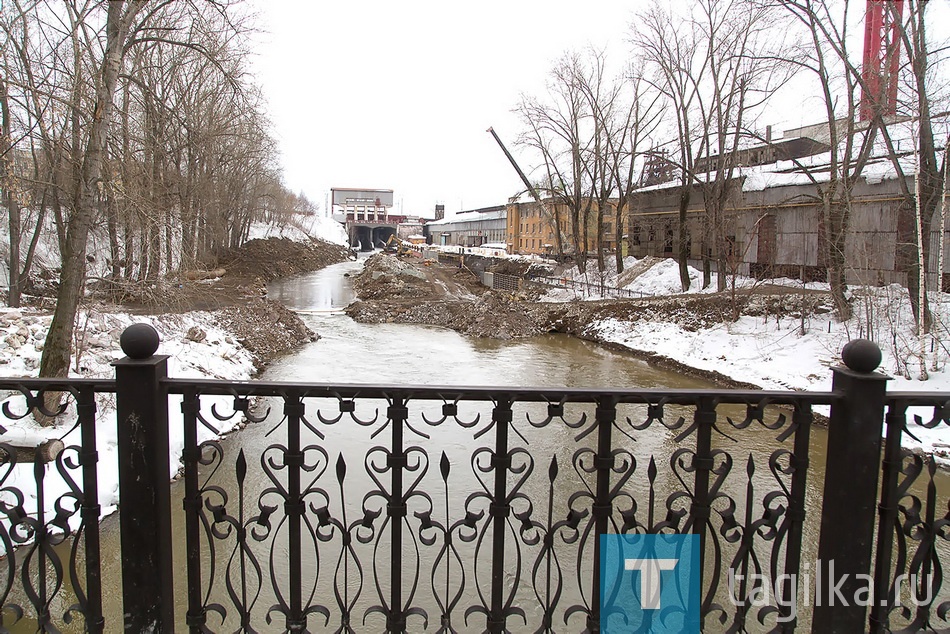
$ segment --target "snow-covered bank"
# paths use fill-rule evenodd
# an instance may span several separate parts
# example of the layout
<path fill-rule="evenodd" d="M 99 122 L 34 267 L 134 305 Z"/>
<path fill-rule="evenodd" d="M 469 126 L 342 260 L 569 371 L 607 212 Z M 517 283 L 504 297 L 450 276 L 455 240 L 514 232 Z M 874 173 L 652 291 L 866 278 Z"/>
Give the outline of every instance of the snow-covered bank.
<path fill-rule="evenodd" d="M 76 347 L 70 369 L 70 377 L 113 378 L 112 362 L 124 356 L 118 344 L 122 331 L 132 323 L 148 323 L 158 331 L 161 341 L 157 354 L 168 356 L 168 374 L 175 378 L 208 378 L 238 381 L 251 379 L 265 362 L 274 345 L 280 347 L 307 340 L 309 331 L 301 323 L 298 329 L 279 313 L 282 307 L 254 298 L 246 300 L 240 309 L 234 307 L 213 312 L 199 311 L 136 316 L 110 305 L 88 302 L 77 318 L 75 331 Z M 6 378 L 36 377 L 46 336 L 52 316 L 48 310 L 0 308 L 0 375 Z M 54 426 L 41 426 L 31 414 L 26 414 L 25 397 L 16 391 L 0 392 L 0 400 L 17 418 L 0 417 L 0 441 L 15 447 L 32 447 L 50 439 L 60 439 L 67 447 L 81 444 L 72 402 Z M 111 513 L 118 501 L 116 418 L 114 396 L 105 394 L 96 400 L 99 501 L 104 514 Z M 286 237 L 303 242 L 312 237 L 342 245 L 347 238 L 338 223 L 314 216 L 295 219 L 294 223 L 281 227 L 253 226 L 252 237 Z M 37 495 L 33 464 L 18 464 L 11 468 L 0 464 L 0 486 L 22 491 L 24 511 L 35 514 Z M 176 396 L 169 404 L 170 478 L 176 475 L 184 442 L 181 410 Z M 53 464 L 47 465 L 44 489 L 49 513 L 58 499 L 70 489 Z M 239 416 L 223 421 L 207 415 L 204 420 L 215 429 L 199 426 L 199 442 L 226 433 L 242 422 Z M 203 409 L 217 404 L 220 411 L 229 411 L 231 397 L 202 398 Z M 78 514 L 69 521 L 78 524 Z M 72 471 L 72 477 L 79 478 L 78 471 Z M 235 315 L 238 310 L 248 314 Z"/>
<path fill-rule="evenodd" d="M 950 294 L 936 293 L 930 296 L 938 340 L 925 340 L 926 357 L 921 359 L 920 342 L 916 336 L 909 298 L 905 289 L 897 286 L 851 288 L 854 316 L 846 322 L 837 321 L 831 309 L 830 299 L 820 293 L 828 288 L 822 284 L 803 285 L 797 280 L 771 280 L 769 284 L 786 287 L 788 294 L 809 293 L 811 306 L 818 302 L 819 310 L 783 314 L 767 313 L 701 328 L 660 318 L 629 321 L 608 318 L 589 323 L 585 335 L 598 340 L 619 344 L 628 348 L 667 357 L 689 367 L 716 372 L 738 381 L 754 384 L 764 389 L 830 391 L 833 365 L 841 365 L 840 351 L 850 339 L 868 338 L 878 343 L 884 356 L 879 370 L 893 378 L 887 383 L 890 391 L 950 392 L 950 353 L 945 346 L 950 337 Z M 586 276 L 574 269 L 561 273 L 576 279 L 603 279 L 603 284 L 663 297 L 680 288 L 678 268 L 673 260 L 661 260 L 630 281 L 609 271 L 601 275 L 590 269 Z M 917 440 L 904 434 L 904 446 L 936 455 L 946 465 L 950 465 L 950 427 L 943 425 L 928 430 L 911 422 L 909 428 Z M 577 290 L 554 290 L 546 294 L 545 301 L 601 299 L 597 296 L 580 296 Z M 701 273 L 691 269 L 691 294 L 708 293 L 715 289 L 701 289 Z M 736 288 L 754 294 L 759 282 L 746 278 L 736 279 Z M 930 421 L 933 411 L 918 409 L 909 413 Z M 633 257 L 625 259 L 625 269 L 634 269 L 638 263 Z M 926 380 L 920 380 L 922 365 L 926 372 Z"/>
<path fill-rule="evenodd" d="M 119 346 L 119 336 L 124 328 L 133 323 L 149 323 L 158 331 L 161 338 L 158 354 L 168 355 L 168 375 L 177 378 L 224 378 L 232 380 L 249 380 L 256 371 L 255 357 L 220 326 L 214 314 L 205 312 L 154 316 L 135 316 L 125 313 L 108 313 L 88 309 L 80 316 L 79 327 L 84 343 L 74 360 L 70 376 L 109 377 L 115 375 L 111 363 L 124 356 Z M 35 311 L 0 309 L 0 369 L 5 377 L 36 376 L 43 343 L 52 316 Z M 114 397 L 105 394 L 97 400 L 97 436 L 99 499 L 104 514 L 112 513 L 118 500 L 117 445 Z M 0 441 L 15 446 L 33 446 L 52 438 L 60 439 L 67 447 L 81 444 L 75 409 L 71 404 L 55 426 L 42 427 L 29 415 L 14 421 L 3 419 L 0 423 L 7 429 L 0 436 Z M 6 477 L 2 486 L 15 487 L 25 495 L 24 506 L 28 514 L 36 511 L 36 490 L 33 464 L 17 464 Z M 179 402 L 169 403 L 171 478 L 177 473 L 183 442 L 183 427 Z M 52 465 L 46 469 L 45 496 L 52 504 L 69 490 Z M 16 392 L 3 394 L 3 404 L 16 413 L 25 413 L 25 398 Z M 218 434 L 228 432 L 240 420 L 220 421 L 209 416 L 209 423 L 219 425 Z M 201 441 L 218 435 L 200 426 Z M 229 406 L 230 398 L 220 398 L 220 407 Z"/>
<path fill-rule="evenodd" d="M 297 214 L 289 221 L 280 225 L 272 225 L 260 223 L 253 224 L 249 232 L 249 239 L 275 237 L 303 241 L 312 237 L 321 239 L 334 244 L 347 245 L 348 239 L 345 228 L 340 223 L 329 218 L 318 214 Z"/>

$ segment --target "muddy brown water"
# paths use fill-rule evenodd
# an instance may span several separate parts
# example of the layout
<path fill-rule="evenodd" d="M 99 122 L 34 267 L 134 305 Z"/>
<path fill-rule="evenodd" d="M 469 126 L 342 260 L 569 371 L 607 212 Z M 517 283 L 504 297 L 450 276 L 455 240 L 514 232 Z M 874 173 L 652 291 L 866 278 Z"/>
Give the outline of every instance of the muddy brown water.
<path fill-rule="evenodd" d="M 511 341 L 466 338 L 450 330 L 403 324 L 357 324 L 341 311 L 354 298 L 350 282 L 362 262 L 341 263 L 313 273 L 271 283 L 267 294 L 297 311 L 322 338 L 273 363 L 263 378 L 280 381 L 433 385 L 644 388 L 712 388 L 710 383 L 650 366 L 640 359 L 561 334 Z M 423 430 L 429 438 L 407 434 L 407 444 L 422 446 L 432 462 L 424 487 L 433 495 L 433 518 L 464 514 L 464 499 L 478 486 L 468 461 L 475 443 L 472 430 L 446 425 Z M 364 494 L 373 488 L 364 468 L 363 457 L 372 444 L 386 444 L 388 430 L 376 439 L 370 438 L 380 425 L 364 427 L 342 424 L 321 427 L 331 466 L 340 454 L 348 461 L 346 503 L 331 499 L 331 511 L 352 521 L 361 515 Z M 539 458 L 533 468 L 538 475 L 547 471 L 551 455 L 557 455 L 561 469 L 555 505 L 561 518 L 568 494 L 584 487 L 583 476 L 571 469 L 571 456 L 580 445 L 573 439 L 577 431 L 555 424 L 536 431 L 522 421 L 545 417 L 535 406 L 515 405 L 515 422 L 524 433 L 526 445 Z M 758 466 L 751 483 L 760 490 L 777 488 L 767 467 L 769 455 L 778 448 L 774 433 L 755 425 L 716 439 L 716 446 L 729 451 L 735 459 L 725 490 L 741 499 L 748 484 L 745 466 L 750 455 Z M 223 441 L 228 461 L 243 449 L 251 466 L 246 487 L 249 514 L 256 511 L 257 494 L 272 483 L 260 472 L 261 456 L 267 446 L 286 439 L 275 402 L 273 415 L 266 422 L 250 425 Z M 815 426 L 812 435 L 802 562 L 815 562 L 825 459 L 826 430 Z M 639 463 L 630 486 L 642 507 L 649 492 L 643 475 L 651 454 L 662 468 L 676 447 L 675 433 L 654 425 L 627 447 Z M 117 626 L 120 593 L 117 519 L 113 515 L 102 523 L 106 621 Z M 425 570 L 432 562 L 433 554 L 424 552 L 417 558 L 407 550 L 406 578 L 422 570 L 417 602 L 430 610 L 429 632 L 438 628 L 437 610 L 425 587 L 429 582 Z M 548 491 L 544 477 L 528 480 L 523 491 L 536 505 L 536 519 L 543 519 Z M 443 450 L 450 459 L 456 484 L 445 496 L 439 488 L 437 457 Z M 366 570 L 357 615 L 377 601 L 371 565 L 363 561 Z M 279 631 L 277 624 L 267 625 L 263 616 L 274 599 L 265 592 L 257 601 L 257 631 Z M 178 502 L 175 520 L 177 569 L 184 571 L 183 523 Z M 562 564 L 566 582 L 591 564 L 567 556 Z M 487 407 L 461 405 L 459 418 L 491 419 Z M 660 500 L 679 486 L 668 473 L 657 481 Z M 461 631 L 482 631 L 483 617 L 474 618 L 467 627 L 458 613 L 453 624 Z M 355 414 L 365 421 L 386 403 L 360 403 Z M 186 611 L 184 575 L 176 585 L 179 615 Z M 534 552 L 524 546 L 521 577 L 530 575 Z M 566 586 L 561 605 L 584 601 L 577 590 Z M 943 500 L 950 496 L 950 478 L 940 472 L 937 484 Z M 376 615 L 356 631 L 382 631 L 384 622 Z M 233 467 L 218 476 L 215 482 L 233 491 Z M 517 599 L 530 603 L 535 598 L 529 584 L 523 584 Z M 579 631 L 583 627 L 577 618 L 557 631 Z M 70 600 L 66 596 L 54 605 L 55 614 L 62 614 Z M 328 587 L 321 587 L 326 604 L 333 610 L 334 601 Z M 310 617 L 311 631 L 323 631 L 321 618 Z M 304 553 L 306 567 L 314 566 L 316 553 Z M 215 591 L 226 603 L 226 591 L 220 579 Z M 388 587 L 388 571 L 379 569 L 383 590 Z M 540 618 L 536 609 L 527 615 L 534 627 Z M 13 631 L 33 631 L 27 619 Z M 726 410 L 720 416 L 743 417 L 743 412 Z M 224 626 L 212 620 L 211 630 L 235 630 Z M 274 566 L 283 573 L 279 547 Z M 175 497 L 182 496 L 182 483 L 174 483 Z M 416 621 L 409 631 L 422 631 L 421 621 Z M 802 610 L 803 630 L 807 631 L 807 611 Z M 355 582 L 343 585 L 355 593 L 359 587 Z M 429 419 L 438 418 L 438 411 L 428 408 Z M 572 412 L 593 417 L 593 410 Z M 665 513 L 665 507 L 658 501 L 657 514 Z M 364 551 L 362 556 L 372 563 L 372 553 Z M 331 467 L 323 484 L 329 488 Z M 463 547 L 463 555 L 478 558 Z M 259 552 L 268 566 L 265 548 Z M 470 577 L 468 591 L 476 590 Z M 187 631 L 182 618 L 179 629 Z M 631 410 L 632 418 L 643 413 Z"/>

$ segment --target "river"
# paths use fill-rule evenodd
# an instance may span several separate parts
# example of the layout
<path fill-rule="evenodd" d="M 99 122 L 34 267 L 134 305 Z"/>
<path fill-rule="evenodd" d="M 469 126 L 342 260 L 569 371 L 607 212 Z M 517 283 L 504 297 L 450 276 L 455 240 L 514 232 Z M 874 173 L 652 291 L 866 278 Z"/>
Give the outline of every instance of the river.
<path fill-rule="evenodd" d="M 711 388 L 715 385 L 654 367 L 636 357 L 564 335 L 547 335 L 512 341 L 468 338 L 446 329 L 404 324 L 359 324 L 343 314 L 342 309 L 354 299 L 351 281 L 362 265 L 361 261 L 340 263 L 317 272 L 271 283 L 267 294 L 298 312 L 321 338 L 271 363 L 263 378 L 276 381 L 478 386 Z M 776 488 L 767 467 L 768 457 L 776 448 L 775 434 L 755 425 L 716 440 L 717 445 L 735 455 L 735 474 L 746 473 L 746 457 L 753 456 L 758 467 L 752 482 L 757 487 Z M 825 457 L 825 429 L 815 426 L 812 431 L 806 512 L 809 517 L 802 552 L 802 562 L 815 560 Z M 243 448 L 251 465 L 260 465 L 260 455 L 270 443 L 283 441 L 276 414 L 263 423 L 250 425 L 223 441 L 231 458 Z M 358 489 L 371 486 L 361 469 L 371 429 L 350 427 L 323 443 L 348 458 L 348 470 Z M 577 448 L 573 431 L 563 428 L 564 433 L 528 430 L 526 440 L 549 459 L 552 452 L 569 465 L 572 452 Z M 472 434 L 444 433 L 433 431 L 423 443 L 432 463 L 440 450 L 462 464 L 472 451 Z M 661 427 L 655 434 L 639 436 L 635 451 L 638 460 L 645 461 L 654 454 L 661 466 L 675 448 L 674 434 Z M 104 553 L 118 552 L 114 518 L 108 519 L 103 526 Z M 250 499 L 269 484 L 258 471 L 246 486 Z M 541 481 L 524 489 L 532 500 L 543 500 L 547 494 Z M 629 483 L 638 496 L 648 494 L 642 474 Z M 732 492 L 746 486 L 750 478 L 737 477 L 726 487 Z M 942 496 L 950 492 L 946 476 L 940 473 L 938 483 Z M 566 480 L 566 491 L 575 490 L 583 484 L 578 477 Z M 114 592 L 107 594 L 107 614 L 115 615 Z M 359 495 L 350 504 L 350 518 L 359 516 Z M 374 596 L 372 581 L 367 580 L 362 592 Z M 719 414 L 742 418 L 743 412 L 726 410 Z M 118 579 L 118 570 L 106 570 L 104 577 Z M 178 585 L 179 600 L 184 602 L 184 583 Z M 175 517 L 176 530 L 181 534 L 182 517 Z M 106 557 L 107 566 L 117 566 L 116 557 Z M 369 418 L 373 413 L 358 409 L 355 414 Z M 534 467 L 540 472 L 547 469 L 547 461 Z M 470 491 L 458 491 L 451 495 L 466 497 Z M 181 496 L 181 485 L 176 483 L 176 496 Z M 423 557 L 420 566 L 432 561 Z M 184 552 L 180 541 L 177 553 Z"/>

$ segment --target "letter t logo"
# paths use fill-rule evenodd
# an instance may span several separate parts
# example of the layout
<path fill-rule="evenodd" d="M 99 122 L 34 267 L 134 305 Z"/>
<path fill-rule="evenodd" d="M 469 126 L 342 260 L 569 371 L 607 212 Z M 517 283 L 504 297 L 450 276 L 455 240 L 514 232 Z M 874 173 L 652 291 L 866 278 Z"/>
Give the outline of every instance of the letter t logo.
<path fill-rule="evenodd" d="M 661 587 L 660 572 L 673 570 L 678 563 L 679 559 L 624 559 L 624 570 L 636 570 L 640 572 L 640 602 L 643 610 L 657 610 L 661 608 L 660 593 Z"/>

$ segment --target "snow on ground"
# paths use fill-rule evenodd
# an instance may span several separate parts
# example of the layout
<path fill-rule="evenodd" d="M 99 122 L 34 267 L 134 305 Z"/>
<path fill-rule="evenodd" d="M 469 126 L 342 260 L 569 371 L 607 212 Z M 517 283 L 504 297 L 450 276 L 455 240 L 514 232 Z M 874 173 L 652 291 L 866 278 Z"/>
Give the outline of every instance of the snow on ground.
<path fill-rule="evenodd" d="M 74 360 L 70 375 L 80 377 L 113 377 L 115 372 L 110 363 L 124 356 L 119 347 L 119 337 L 123 329 L 132 323 L 145 322 L 156 328 L 161 338 L 158 354 L 168 355 L 168 374 L 177 378 L 226 378 L 234 380 L 249 380 L 255 371 L 252 355 L 217 325 L 213 316 L 205 312 L 145 317 L 119 313 L 106 313 L 90 309 L 79 315 L 79 329 L 83 335 L 82 351 Z M 44 338 L 52 316 L 27 310 L 0 309 L 0 371 L 5 377 L 36 376 Z M 97 399 L 97 449 L 99 456 L 99 495 L 104 514 L 111 513 L 118 501 L 117 447 L 114 396 L 108 395 Z M 75 408 L 70 406 L 56 427 L 41 427 L 30 414 L 16 421 L 0 420 L 6 431 L 0 435 L 0 441 L 16 446 L 33 446 L 53 438 L 61 439 L 67 447 L 80 444 L 80 431 L 75 426 Z M 27 512 L 35 512 L 36 490 L 32 464 L 17 464 L 3 484 L 21 490 L 26 497 L 23 502 Z M 169 402 L 171 478 L 177 471 L 184 441 L 179 396 Z M 69 489 L 52 467 L 47 470 L 45 498 L 53 502 Z M 26 412 L 23 396 L 17 393 L 1 394 L 4 405 L 17 414 Z M 209 416 L 209 422 L 219 425 L 219 434 L 228 431 L 239 419 L 220 422 Z M 200 441 L 217 435 L 199 426 Z M 218 406 L 228 411 L 231 399 L 221 397 Z"/>
<path fill-rule="evenodd" d="M 152 316 L 136 316 L 89 307 L 78 316 L 76 330 L 82 342 L 71 366 L 70 377 L 114 377 L 112 362 L 124 356 L 119 346 L 120 333 L 131 323 L 146 322 L 157 329 L 161 342 L 157 354 L 168 355 L 168 375 L 177 378 L 215 378 L 248 381 L 256 371 L 253 356 L 229 334 L 220 328 L 211 312 L 198 312 Z M 51 319 L 50 313 L 27 309 L 0 308 L 0 374 L 4 377 L 37 377 L 42 348 Z M 117 445 L 114 396 L 102 396 L 97 403 L 97 449 L 99 456 L 99 493 L 103 514 L 112 513 L 118 500 Z M 34 446 L 53 438 L 60 439 L 67 447 L 80 444 L 79 430 L 75 426 L 75 408 L 70 406 L 56 427 L 42 427 L 30 414 L 14 421 L 0 416 L 0 424 L 6 429 L 0 435 L 0 442 L 23 447 Z M 251 228 L 251 237 L 288 237 L 301 240 L 314 237 L 345 245 L 346 236 L 339 224 L 316 216 L 306 216 L 291 224 L 276 228 L 257 225 Z M 23 506 L 28 513 L 36 513 L 36 490 L 33 464 L 17 464 L 1 485 L 18 488 L 24 495 Z M 169 401 L 170 478 L 176 474 L 184 441 L 180 396 Z M 51 465 L 47 470 L 44 494 L 51 505 L 69 489 Z M 238 417 L 222 422 L 207 414 L 205 421 L 217 427 L 217 434 L 199 425 L 199 442 L 229 431 L 242 420 Z M 26 411 L 24 397 L 18 393 L 0 392 L 0 402 L 18 415 Z M 215 405 L 223 412 L 230 412 L 232 399 L 228 397 L 202 398 L 203 413 Z"/>
<path fill-rule="evenodd" d="M 894 285 L 881 288 L 851 288 L 855 316 L 847 322 L 838 322 L 831 311 L 806 316 L 804 321 L 794 316 L 741 317 L 737 322 L 720 324 L 707 329 L 694 330 L 664 321 L 645 321 L 629 322 L 607 319 L 590 324 L 589 334 L 634 349 L 662 355 L 691 367 L 718 372 L 733 379 L 755 384 L 765 389 L 830 391 L 832 379 L 830 367 L 841 364 L 840 351 L 847 342 L 856 338 L 869 338 L 879 343 L 883 356 L 880 370 L 893 378 L 887 384 L 890 391 L 950 392 L 950 352 L 938 342 L 925 341 L 927 380 L 921 380 L 920 345 L 915 333 L 909 298 L 905 289 Z M 621 288 L 651 295 L 668 295 L 680 291 L 678 266 L 673 259 L 661 260 Z M 910 423 L 910 431 L 919 441 L 904 435 L 905 446 L 935 453 L 945 464 L 950 465 L 950 428 L 942 424 L 932 430 Z M 938 333 L 943 341 L 950 340 L 950 294 L 938 293 L 930 297 Z M 710 289 L 701 289 L 701 272 L 691 269 L 691 293 L 710 292 L 715 289 L 715 276 Z M 575 268 L 559 274 L 572 279 L 600 279 L 598 272 L 588 270 L 586 277 Z M 565 296 L 578 295 L 578 290 L 551 289 L 545 298 L 564 302 Z M 603 274 L 604 285 L 611 286 L 623 280 L 615 271 Z M 770 284 L 803 288 L 799 280 L 769 280 Z M 918 408 L 909 412 L 929 422 L 933 410 Z M 755 280 L 739 278 L 735 287 L 754 290 Z M 593 287 L 591 294 L 574 299 L 601 299 L 601 294 Z M 624 262 L 626 270 L 636 267 L 638 260 L 628 257 Z M 827 284 L 806 284 L 808 290 L 827 290 Z"/>
<path fill-rule="evenodd" d="M 290 221 L 275 225 L 256 223 L 252 226 L 249 232 L 249 239 L 261 238 L 280 237 L 301 241 L 308 239 L 308 237 L 319 238 L 331 243 L 345 245 L 349 242 L 344 227 L 339 223 L 329 218 L 316 214 L 303 215 L 298 213 Z"/>

